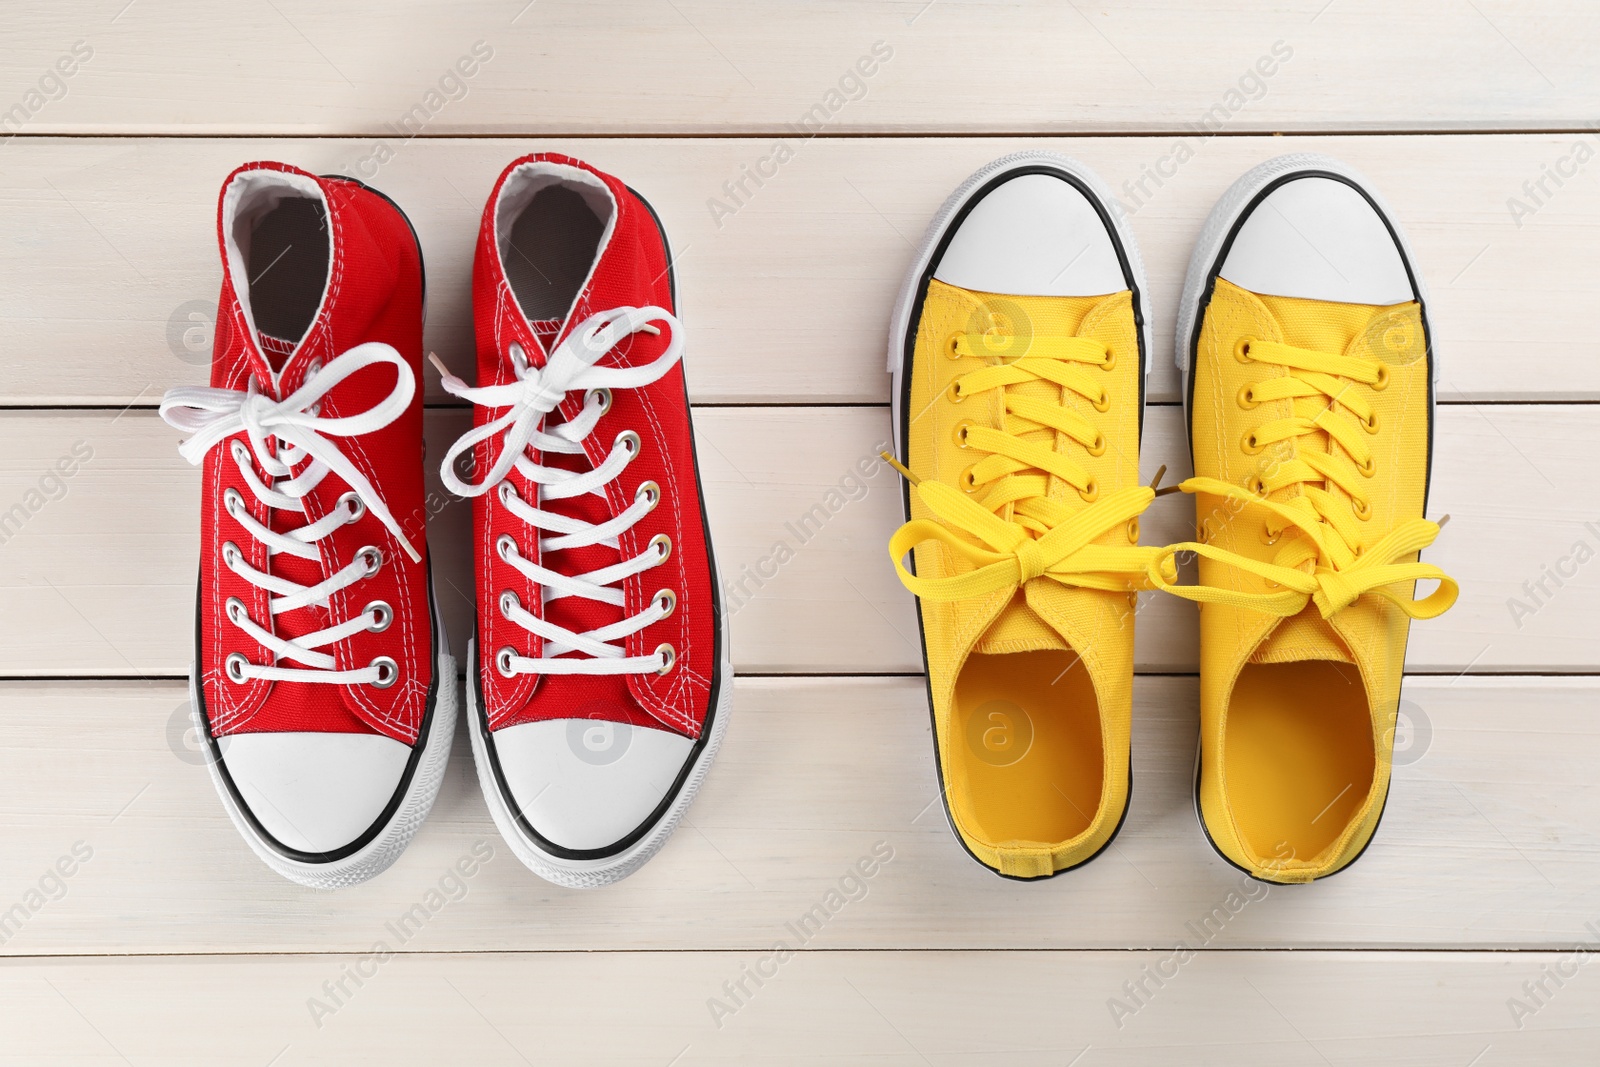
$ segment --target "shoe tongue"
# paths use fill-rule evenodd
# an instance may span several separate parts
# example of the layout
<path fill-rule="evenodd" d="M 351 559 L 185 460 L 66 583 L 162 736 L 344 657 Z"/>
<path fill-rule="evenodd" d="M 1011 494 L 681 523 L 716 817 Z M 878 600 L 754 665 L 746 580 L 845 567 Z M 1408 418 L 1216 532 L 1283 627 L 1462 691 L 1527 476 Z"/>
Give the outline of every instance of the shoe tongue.
<path fill-rule="evenodd" d="M 529 319 L 528 324 L 547 353 L 553 350 L 557 342 L 563 323 L 562 319 Z"/>
<path fill-rule="evenodd" d="M 1017 589 L 1011 600 L 991 622 L 975 645 L 973 651 L 981 653 L 1003 653 L 1048 650 L 1072 650 L 1071 645 L 1028 604 L 1022 591 Z"/>
<path fill-rule="evenodd" d="M 298 340 L 290 340 L 270 335 L 264 332 L 258 331 L 257 336 L 259 348 L 264 358 L 274 373 L 281 373 L 298 344 Z"/>
<path fill-rule="evenodd" d="M 1280 663 L 1319 660 L 1354 664 L 1353 659 L 1343 641 L 1314 608 L 1309 606 L 1298 614 L 1282 621 L 1257 647 L 1250 657 L 1251 663 Z"/>

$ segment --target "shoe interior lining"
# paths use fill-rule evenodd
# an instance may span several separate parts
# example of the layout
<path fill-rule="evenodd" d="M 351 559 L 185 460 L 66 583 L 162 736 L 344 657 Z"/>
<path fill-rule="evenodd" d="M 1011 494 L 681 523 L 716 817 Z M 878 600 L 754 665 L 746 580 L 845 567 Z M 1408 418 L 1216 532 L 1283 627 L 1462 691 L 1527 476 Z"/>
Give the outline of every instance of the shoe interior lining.
<path fill-rule="evenodd" d="M 946 770 L 951 805 L 966 831 L 991 845 L 1058 845 L 1088 830 L 1100 805 L 1104 777 L 1103 750 L 1098 702 L 1092 681 L 1073 651 L 1046 650 L 1020 653 L 971 655 L 955 687 Z"/>
<path fill-rule="evenodd" d="M 1376 767 L 1373 730 L 1365 692 L 1356 667 L 1328 660 L 1272 664 L 1247 664 L 1241 672 L 1230 699 L 1223 740 L 1223 764 L 1229 808 L 1246 849 L 1265 860 L 1287 856 L 1310 862 L 1336 843 L 1372 791 Z"/>
<path fill-rule="evenodd" d="M 286 344 L 260 347 L 275 372 L 281 370 L 288 354 L 301 341 L 317 319 L 330 277 L 331 244 L 326 207 L 320 186 L 310 178 L 278 171 L 257 171 L 236 176 L 224 200 L 224 232 L 235 291 L 253 330 Z"/>
<path fill-rule="evenodd" d="M 615 223 L 616 207 L 609 189 L 598 178 L 579 168 L 549 164 L 530 164 L 513 172 L 503 185 L 496 213 L 496 235 L 500 257 L 508 283 L 523 315 L 530 320 L 565 320 L 588 280 Z"/>

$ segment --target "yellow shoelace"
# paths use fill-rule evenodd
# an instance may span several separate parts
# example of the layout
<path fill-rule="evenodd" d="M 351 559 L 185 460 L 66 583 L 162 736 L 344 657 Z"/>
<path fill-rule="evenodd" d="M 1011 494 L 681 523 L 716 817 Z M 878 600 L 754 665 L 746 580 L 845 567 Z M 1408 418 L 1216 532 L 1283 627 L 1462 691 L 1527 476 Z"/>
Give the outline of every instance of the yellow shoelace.
<path fill-rule="evenodd" d="M 1388 368 L 1379 361 L 1325 353 L 1271 341 L 1244 339 L 1236 346 L 1236 358 L 1287 368 L 1291 374 L 1245 386 L 1238 399 L 1246 409 L 1269 401 L 1294 400 L 1294 415 L 1260 425 L 1243 436 L 1240 447 L 1249 454 L 1320 431 L 1341 448 L 1343 455 L 1310 445 L 1295 449 L 1293 458 L 1267 465 L 1244 486 L 1211 478 L 1190 478 L 1179 489 L 1236 499 L 1266 508 L 1279 523 L 1266 528 L 1270 544 L 1291 528 L 1303 536 L 1288 539 L 1270 564 L 1194 541 L 1160 549 L 1148 572 L 1152 586 L 1198 602 L 1223 603 L 1287 617 L 1313 602 L 1325 620 L 1369 592 L 1385 597 L 1414 619 L 1434 618 L 1453 606 L 1459 591 L 1457 583 L 1438 567 L 1420 562 L 1396 562 L 1432 544 L 1441 525 L 1421 518 L 1405 520 L 1372 545 L 1363 545 L 1361 525 L 1371 516 L 1371 507 L 1361 485 L 1376 472 L 1375 459 L 1367 438 L 1379 432 L 1378 415 L 1354 383 L 1382 391 L 1388 385 Z M 1201 586 L 1178 586 L 1170 581 L 1172 556 L 1184 550 L 1232 565 L 1278 585 L 1278 591 L 1261 593 Z M 1434 578 L 1441 583 L 1431 595 L 1419 600 L 1394 592 L 1389 585 Z M 1283 503 L 1267 499 L 1271 492 L 1298 485 L 1299 495 Z"/>
<path fill-rule="evenodd" d="M 884 457 L 911 482 L 919 498 L 939 521 L 918 519 L 905 523 L 890 539 L 889 552 L 903 585 L 917 596 L 936 601 L 968 600 L 1044 576 L 1064 585 L 1123 593 L 1147 587 L 1146 572 L 1159 568 L 1156 548 L 1102 546 L 1092 542 L 1117 527 L 1127 528 L 1130 542 L 1137 540 L 1137 518 L 1157 495 L 1154 486 L 1136 486 L 1102 494 L 1095 478 L 1073 457 L 1022 435 L 1048 429 L 1064 435 L 1095 457 L 1104 453 L 1108 440 L 1087 417 L 1042 398 L 1012 394 L 1004 393 L 1004 431 L 962 420 L 954 430 L 959 445 L 985 455 L 960 473 L 957 486 L 918 477 L 885 452 Z M 975 395 L 1028 382 L 1045 381 L 1084 397 L 1098 413 L 1110 410 L 1111 396 L 1093 370 L 1109 369 L 1115 361 L 1104 343 L 1074 336 L 1034 336 L 1020 359 L 991 363 L 953 381 L 944 398 L 956 405 Z M 907 570 L 902 560 L 915 545 L 936 540 L 973 565 L 972 571 L 943 578 L 920 577 Z M 950 355 L 996 358 L 990 337 L 980 348 L 968 334 L 957 334 Z M 1051 475 L 1069 484 L 1088 507 L 1077 509 L 1047 496 Z"/>

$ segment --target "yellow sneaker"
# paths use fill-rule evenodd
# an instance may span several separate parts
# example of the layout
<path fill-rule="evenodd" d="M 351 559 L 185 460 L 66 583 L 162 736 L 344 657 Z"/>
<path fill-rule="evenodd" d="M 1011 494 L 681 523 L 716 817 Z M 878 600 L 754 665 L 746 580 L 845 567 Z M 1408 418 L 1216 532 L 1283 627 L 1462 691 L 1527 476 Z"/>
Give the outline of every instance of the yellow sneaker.
<path fill-rule="evenodd" d="M 1331 158 L 1296 154 L 1265 162 L 1235 183 L 1210 214 L 1190 265 L 1179 309 L 1176 356 L 1184 383 L 1195 476 L 1181 487 L 1196 496 L 1199 542 L 1168 547 L 1160 561 L 1185 550 L 1199 554 L 1200 586 L 1170 587 L 1161 569 L 1151 567 L 1152 584 L 1201 602 L 1201 732 L 1196 774 L 1196 812 L 1221 856 L 1258 879 L 1278 883 L 1309 882 L 1353 863 L 1372 838 L 1388 794 L 1393 737 L 1410 619 L 1434 617 L 1454 604 L 1457 584 L 1436 567 L 1417 562 L 1440 528 L 1423 518 L 1430 471 L 1435 363 L 1424 292 L 1400 229 L 1359 176 Z M 1436 579 L 1440 586 L 1424 599 L 1414 599 L 1418 579 Z"/>
<path fill-rule="evenodd" d="M 918 595 L 939 776 L 947 814 L 960 841 L 978 862 L 1011 879 L 1041 879 L 1088 861 L 1109 844 L 1127 811 L 1135 593 L 1158 550 L 1137 548 L 1138 518 L 1154 494 L 1139 484 L 1139 441 L 1149 340 L 1142 270 L 1132 239 L 1100 182 L 1081 165 L 1052 154 L 1027 153 L 991 162 L 960 187 L 935 218 L 894 313 L 889 349 L 896 441 L 907 480 L 907 521 L 890 542 L 890 555 L 906 587 Z"/>

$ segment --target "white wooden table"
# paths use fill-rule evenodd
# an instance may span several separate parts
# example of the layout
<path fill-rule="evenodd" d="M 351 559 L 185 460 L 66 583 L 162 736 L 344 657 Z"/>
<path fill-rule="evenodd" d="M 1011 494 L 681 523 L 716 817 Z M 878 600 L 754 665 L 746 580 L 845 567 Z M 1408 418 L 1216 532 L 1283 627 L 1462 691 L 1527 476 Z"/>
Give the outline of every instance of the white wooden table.
<path fill-rule="evenodd" d="M 1600 852 L 1600 334 L 1599 8 L 1582 2 L 1318 0 L 1027 4 L 503 0 L 374 6 L 306 0 L 8 5 L 1 19 L 0 185 L 0 513 L 21 504 L 0 551 L 0 1063 L 263 1065 L 375 1063 L 1358 1063 L 1468 1065 L 1595 1062 L 1599 1043 Z M 458 372 L 470 368 L 469 261 L 483 199 L 503 164 L 534 148 L 567 151 L 624 177 L 659 209 L 676 248 L 689 377 L 717 552 L 730 581 L 752 572 L 813 504 L 844 500 L 787 564 L 734 600 L 735 722 L 717 766 L 682 829 L 653 863 L 616 888 L 581 894 L 545 885 L 511 858 L 482 806 L 464 737 L 435 811 L 403 859 L 377 881 L 329 896 L 293 887 L 254 860 L 225 817 L 185 728 L 199 481 L 152 410 L 166 387 L 204 380 L 218 280 L 213 197 L 234 164 L 264 157 L 361 177 L 395 198 L 416 222 L 428 261 L 429 343 Z M 1441 369 L 1433 508 L 1454 518 L 1431 558 L 1462 581 L 1457 609 L 1413 630 L 1402 754 L 1384 827 L 1356 868 L 1310 888 L 1249 887 L 1203 843 L 1188 799 L 1197 703 L 1195 615 L 1172 598 L 1152 605 L 1139 623 L 1134 805 L 1115 847 L 1088 868 L 1036 886 L 999 881 L 962 855 L 938 810 L 912 603 L 884 558 L 900 504 L 890 472 L 851 479 L 889 434 L 882 352 L 892 295 L 933 208 L 978 164 L 1022 147 L 1051 147 L 1092 164 L 1126 198 L 1151 276 L 1157 347 L 1144 465 L 1187 472 L 1170 352 L 1173 308 L 1192 241 L 1217 194 L 1254 162 L 1291 149 L 1335 153 L 1369 174 L 1405 224 L 1433 291 Z M 430 530 L 454 642 L 461 646 L 469 608 L 465 505 L 452 504 Z M 1172 497 L 1145 522 L 1147 541 L 1185 537 L 1193 510 Z M 434 455 L 465 421 L 434 386 L 427 426 Z M 874 848 L 894 858 L 844 898 L 829 893 Z M 801 947 L 788 927 L 821 905 L 826 919 Z M 470 880 L 446 877 L 475 848 L 493 855 Z M 70 479 L 45 477 L 67 455 L 82 460 Z"/>

